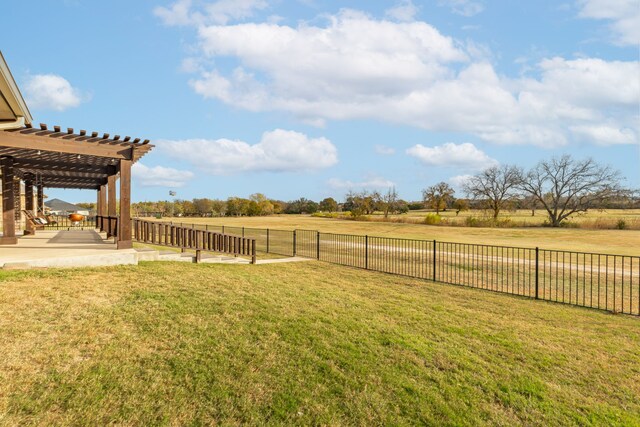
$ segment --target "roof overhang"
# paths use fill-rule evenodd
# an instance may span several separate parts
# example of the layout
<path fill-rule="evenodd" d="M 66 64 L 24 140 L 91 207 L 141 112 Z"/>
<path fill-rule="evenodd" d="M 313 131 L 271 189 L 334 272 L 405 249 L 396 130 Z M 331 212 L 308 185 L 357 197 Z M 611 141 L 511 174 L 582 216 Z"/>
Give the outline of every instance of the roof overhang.
<path fill-rule="evenodd" d="M 32 123 L 32 117 L 19 89 L 3 56 L 0 50 L 0 129 L 5 129 L 18 128 Z"/>

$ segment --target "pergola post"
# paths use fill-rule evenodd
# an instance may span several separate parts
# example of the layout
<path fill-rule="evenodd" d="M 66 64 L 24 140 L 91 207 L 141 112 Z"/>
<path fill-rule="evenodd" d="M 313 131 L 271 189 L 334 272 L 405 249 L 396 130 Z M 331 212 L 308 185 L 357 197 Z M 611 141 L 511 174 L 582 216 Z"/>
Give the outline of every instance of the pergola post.
<path fill-rule="evenodd" d="M 0 172 L 2 176 L 2 216 L 3 234 L 0 238 L 0 245 L 18 244 L 15 232 L 15 209 L 14 184 L 13 157 L 0 157 Z"/>
<path fill-rule="evenodd" d="M 16 228 L 20 229 L 22 225 L 22 211 L 21 188 L 21 182 L 18 177 L 14 176 L 13 182 L 14 188 L 14 200 L 15 198 L 14 207 L 14 213 L 15 211 L 14 219 L 16 224 Z"/>
<path fill-rule="evenodd" d="M 107 176 L 107 215 L 110 217 L 116 217 L 117 213 L 116 199 L 116 186 L 117 174 Z M 107 235 L 108 238 L 112 236 L 110 232 L 110 226 Z M 109 220 L 109 224 L 112 222 Z"/>
<path fill-rule="evenodd" d="M 25 179 L 25 209 L 31 212 L 34 217 L 38 215 L 37 214 L 34 209 L 34 202 L 33 181 L 30 179 Z M 24 233 L 26 235 L 30 235 L 35 234 L 35 225 L 31 221 L 27 220 Z"/>
<path fill-rule="evenodd" d="M 128 249 L 132 248 L 131 221 L 130 209 L 131 197 L 131 172 L 132 160 L 120 160 L 120 214 L 118 224 L 117 249 Z"/>
<path fill-rule="evenodd" d="M 97 216 L 101 217 L 98 225 L 100 232 L 106 231 L 105 226 L 106 226 L 104 218 L 107 214 L 107 206 L 106 202 L 107 198 L 107 185 L 100 185 L 98 192 L 98 205 Z"/>
<path fill-rule="evenodd" d="M 40 182 L 38 182 L 37 187 L 37 210 L 36 214 L 41 213 L 44 215 L 44 197 L 43 184 Z"/>

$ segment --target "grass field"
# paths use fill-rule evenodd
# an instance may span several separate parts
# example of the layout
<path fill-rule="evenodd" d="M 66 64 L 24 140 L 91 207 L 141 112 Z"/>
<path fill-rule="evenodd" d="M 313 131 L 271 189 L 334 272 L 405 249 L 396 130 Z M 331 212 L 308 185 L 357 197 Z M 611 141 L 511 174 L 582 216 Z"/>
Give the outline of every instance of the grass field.
<path fill-rule="evenodd" d="M 144 263 L 137 267 L 15 272 L 0 271 L 0 425 L 120 424 L 155 425 L 249 424 L 460 425 L 640 425 L 640 329 L 638 319 L 482 291 L 421 281 L 314 262 L 255 266 L 166 263 Z"/>
<path fill-rule="evenodd" d="M 548 249 L 628 255 L 640 255 L 640 230 L 611 230 L 556 228 L 535 228 L 531 227 L 511 228 L 448 227 L 414 224 L 352 221 L 327 218 L 319 218 L 306 215 L 276 215 L 267 217 L 175 218 L 165 218 L 161 220 L 189 224 L 193 223 L 200 224 L 227 225 L 279 229 L 307 229 L 338 233 L 421 239 L 477 244 L 529 247 L 538 247 Z"/>
<path fill-rule="evenodd" d="M 580 227 L 597 229 L 610 228 L 616 228 L 617 222 L 621 220 L 625 221 L 625 225 L 630 228 L 640 229 L 640 209 L 615 209 L 601 210 L 593 209 L 583 213 L 572 215 L 568 221 L 573 224 Z M 531 215 L 531 210 L 526 210 L 521 209 L 512 211 L 506 210 L 500 212 L 499 220 L 508 220 L 513 226 L 543 226 L 548 219 L 546 211 L 542 210 L 536 210 L 535 215 Z M 476 210 L 462 211 L 457 214 L 455 210 L 451 209 L 440 213 L 440 216 L 445 220 L 457 222 L 464 224 L 466 218 L 474 217 L 477 218 L 491 218 L 492 213 L 488 211 Z M 419 221 L 424 220 L 425 215 L 434 212 L 425 210 L 419 210 L 417 211 L 410 211 L 404 215 L 399 215 L 389 216 L 392 218 L 400 218 L 404 217 Z"/>

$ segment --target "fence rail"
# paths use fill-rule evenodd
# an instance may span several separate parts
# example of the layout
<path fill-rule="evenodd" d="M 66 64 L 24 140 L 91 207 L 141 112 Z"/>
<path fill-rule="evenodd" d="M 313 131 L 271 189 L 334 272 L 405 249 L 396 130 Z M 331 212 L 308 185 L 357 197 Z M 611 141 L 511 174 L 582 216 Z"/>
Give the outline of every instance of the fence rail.
<path fill-rule="evenodd" d="M 118 237 L 118 226 L 119 218 L 115 216 L 96 216 L 96 228 L 101 231 L 106 232 L 108 237 Z"/>
<path fill-rule="evenodd" d="M 45 229 L 50 230 L 77 229 L 96 229 L 96 216 L 84 216 L 84 219 L 82 221 L 74 222 L 69 219 L 68 216 L 56 215 L 48 215 L 47 218 L 48 223 L 42 227 Z"/>
<path fill-rule="evenodd" d="M 182 250 L 195 250 L 197 263 L 201 260 L 201 252 L 210 252 L 223 253 L 238 256 L 250 256 L 252 265 L 256 263 L 256 239 L 211 231 L 201 226 L 192 225 L 186 226 L 163 222 L 156 222 L 138 219 L 133 219 L 133 237 L 135 241 L 156 245 L 178 248 Z"/>
<path fill-rule="evenodd" d="M 640 316 L 640 256 L 614 255 L 531 248 L 487 245 L 330 233 L 313 230 L 282 230 L 212 225 L 189 225 L 198 229 L 239 236 L 249 236 L 256 241 L 256 251 L 287 256 L 300 256 L 352 267 L 464 286 L 614 312 Z"/>

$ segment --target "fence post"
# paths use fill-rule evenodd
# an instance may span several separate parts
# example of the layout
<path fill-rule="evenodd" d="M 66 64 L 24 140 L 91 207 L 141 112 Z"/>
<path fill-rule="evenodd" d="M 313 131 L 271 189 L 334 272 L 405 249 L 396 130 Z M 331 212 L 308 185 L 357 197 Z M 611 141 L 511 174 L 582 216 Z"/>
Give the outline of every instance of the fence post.
<path fill-rule="evenodd" d="M 316 247 L 317 255 L 317 259 L 320 260 L 320 233 L 321 232 L 317 231 L 317 243 Z"/>
<path fill-rule="evenodd" d="M 436 241 L 434 238 L 433 243 L 433 280 L 435 283 L 436 279 L 436 264 L 437 266 L 436 259 Z"/>
<path fill-rule="evenodd" d="M 245 227 L 242 227 L 242 236 L 244 239 L 245 235 Z"/>
<path fill-rule="evenodd" d="M 539 299 L 539 249 L 537 246 L 535 249 L 535 299 Z"/>
<path fill-rule="evenodd" d="M 368 246 L 369 236 L 367 235 L 365 235 L 365 269 L 368 269 Z"/>
<path fill-rule="evenodd" d="M 252 256 L 251 260 L 251 264 L 256 264 L 256 243 L 255 239 L 251 241 L 251 252 Z"/>
<path fill-rule="evenodd" d="M 296 230 L 293 230 L 293 255 L 295 258 L 296 254 Z"/>
<path fill-rule="evenodd" d="M 268 227 L 266 230 L 267 235 L 266 236 L 266 253 L 269 253 L 270 237 L 270 233 Z"/>

